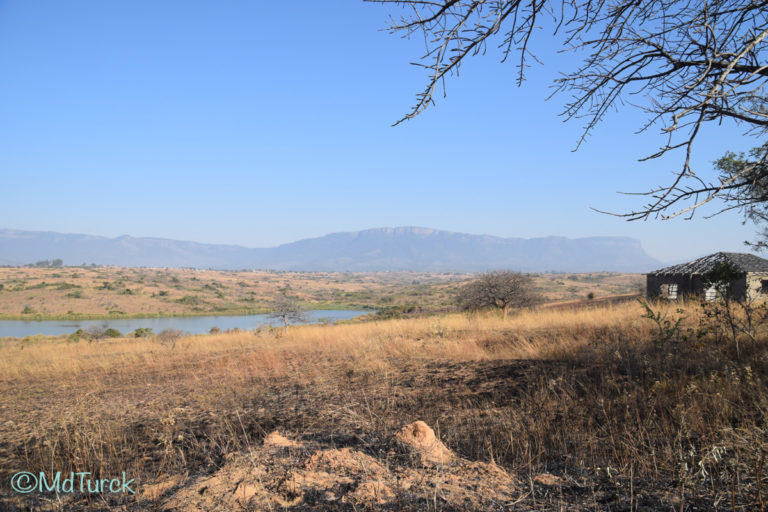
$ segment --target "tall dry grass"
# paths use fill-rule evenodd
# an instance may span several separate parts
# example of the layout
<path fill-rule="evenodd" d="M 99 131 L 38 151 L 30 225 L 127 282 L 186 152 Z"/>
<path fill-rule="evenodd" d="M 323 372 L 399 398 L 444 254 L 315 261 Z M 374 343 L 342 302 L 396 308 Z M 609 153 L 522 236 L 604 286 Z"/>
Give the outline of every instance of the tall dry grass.
<path fill-rule="evenodd" d="M 550 310 L 532 310 L 504 319 L 495 314 L 456 314 L 432 317 L 337 325 L 294 326 L 286 330 L 278 329 L 183 337 L 172 350 L 151 338 L 120 338 L 91 343 L 60 340 L 27 343 L 16 341 L 6 343 L 0 363 L 0 382 L 32 379 L 86 376 L 90 378 L 116 373 L 133 376 L 142 371 L 167 371 L 178 365 L 197 364 L 203 359 L 209 364 L 225 364 L 228 371 L 237 370 L 228 365 L 237 359 L 245 371 L 255 369 L 277 375 L 287 363 L 298 364 L 305 358 L 327 357 L 370 362 L 392 358 L 434 359 L 439 358 L 461 361 L 495 358 L 520 359 L 546 359 L 568 354 L 590 342 L 593 333 L 611 329 L 629 338 L 641 340 L 648 337 L 649 324 L 639 316 L 637 304 L 627 303 L 594 309 Z"/>

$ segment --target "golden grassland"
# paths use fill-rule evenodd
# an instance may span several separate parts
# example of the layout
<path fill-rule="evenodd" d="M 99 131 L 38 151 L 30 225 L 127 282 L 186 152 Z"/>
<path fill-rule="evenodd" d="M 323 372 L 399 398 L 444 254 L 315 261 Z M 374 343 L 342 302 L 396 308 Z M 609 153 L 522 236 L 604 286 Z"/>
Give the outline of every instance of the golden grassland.
<path fill-rule="evenodd" d="M 419 419 L 434 427 L 442 441 L 467 464 L 496 464 L 520 482 L 514 504 L 495 503 L 502 510 L 765 510 L 767 481 L 764 464 L 768 443 L 768 343 L 763 332 L 756 342 L 743 342 L 738 356 L 732 344 L 714 340 L 706 330 L 709 321 L 697 304 L 654 304 L 669 319 L 683 318 L 674 336 L 660 344 L 656 328 L 636 302 L 576 308 L 530 310 L 512 316 L 444 314 L 430 317 L 183 337 L 174 345 L 147 338 L 72 343 L 57 339 L 28 342 L 5 340 L 0 351 L 0 508 L 47 506 L 51 509 L 124 510 L 194 509 L 191 503 L 177 500 L 201 475 L 215 475 L 236 458 L 250 454 L 249 471 L 296 472 L 308 466 L 299 451 L 292 451 L 277 464 L 261 448 L 268 433 L 278 430 L 295 438 L 363 451 L 394 475 L 405 462 L 392 439 L 401 426 Z M 354 477 L 323 501 L 309 491 L 285 490 L 285 478 L 265 479 L 259 484 L 282 496 L 269 509 L 314 510 L 358 510 L 384 508 L 407 510 L 492 510 L 495 506 L 480 499 L 457 505 L 434 491 L 399 493 L 362 504 L 339 497 L 354 490 Z M 126 471 L 141 489 L 156 489 L 133 496 L 66 497 L 53 503 L 33 494 L 19 497 L 8 490 L 9 475 L 17 471 L 90 471 L 106 476 Z M 246 510 L 264 510 L 256 496 L 236 506 Z M 555 474 L 557 487 L 541 484 L 540 474 Z"/>
<path fill-rule="evenodd" d="M 603 315 L 608 313 L 629 336 L 647 331 L 648 324 L 638 313 L 637 304 L 625 304 L 604 308 L 566 311 L 533 310 L 506 320 L 496 315 L 454 314 L 421 318 L 366 322 L 342 325 L 308 325 L 268 331 L 189 336 L 181 339 L 172 350 L 149 338 L 125 338 L 105 340 L 95 343 L 74 343 L 59 339 L 32 344 L 9 340 L 3 347 L 5 356 L 0 362 L 0 374 L 9 379 L 79 378 L 83 373 L 97 379 L 99 372 L 134 374 L 138 365 L 146 372 L 167 370 L 174 362 L 191 362 L 210 357 L 217 358 L 228 375 L 234 375 L 245 369 L 252 374 L 252 365 L 265 360 L 266 366 L 256 366 L 256 370 L 272 377 L 281 376 L 288 359 L 297 364 L 304 358 L 349 359 L 358 362 L 375 360 L 380 364 L 392 358 L 469 360 L 496 359 L 550 359 L 568 354 L 590 340 L 579 334 L 605 325 Z M 492 340 L 499 337 L 504 340 L 491 347 Z M 242 365 L 229 365 L 242 357 Z"/>
<path fill-rule="evenodd" d="M 473 276 L 469 274 L 399 272 L 364 273 L 330 273 L 123 268 L 117 267 L 70 267 L 56 268 L 0 267 L 0 318 L 15 319 L 66 319 L 221 314 L 250 314 L 267 312 L 275 295 L 285 293 L 298 298 L 310 309 L 410 308 L 425 311 L 436 311 L 454 308 L 457 288 Z M 590 274 L 534 274 L 536 287 L 548 301 L 583 299 L 591 292 L 598 297 L 638 292 L 643 280 L 641 274 L 594 273 Z"/>

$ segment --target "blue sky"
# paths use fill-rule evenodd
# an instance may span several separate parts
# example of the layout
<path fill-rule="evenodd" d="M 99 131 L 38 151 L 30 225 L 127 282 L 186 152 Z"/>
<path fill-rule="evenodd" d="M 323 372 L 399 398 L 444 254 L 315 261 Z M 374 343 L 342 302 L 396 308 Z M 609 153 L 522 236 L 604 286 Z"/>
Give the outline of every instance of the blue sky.
<path fill-rule="evenodd" d="M 425 83 L 424 71 L 410 65 L 424 48 L 418 37 L 408 41 L 385 31 L 389 14 L 398 10 L 361 2 L 145 1 L 68 1 L 0 0 L 0 227 L 117 236 L 125 234 L 264 247 L 329 233 L 377 227 L 414 225 L 463 232 L 517 237 L 622 235 L 639 238 L 649 254 L 667 262 L 721 250 L 745 251 L 742 241 L 753 238 L 754 228 L 734 213 L 710 219 L 632 222 L 593 212 L 590 207 L 621 212 L 642 205 L 642 198 L 618 195 L 616 191 L 641 191 L 668 182 L 680 158 L 637 162 L 663 142 L 656 131 L 635 135 L 645 117 L 631 107 L 612 112 L 577 152 L 572 152 L 582 129 L 579 121 L 564 123 L 558 114 L 567 98 L 563 94 L 546 101 L 553 78 L 579 64 L 577 56 L 558 54 L 550 33 L 542 31 L 533 42 L 544 65 L 534 65 L 521 89 L 515 86 L 516 68 L 494 51 L 465 63 L 459 78 L 447 80 L 447 96 L 411 122 L 391 126 L 412 104 Z M 727 150 L 745 150 L 758 143 L 731 125 L 705 130 L 698 145 L 693 167 L 705 172 Z"/>

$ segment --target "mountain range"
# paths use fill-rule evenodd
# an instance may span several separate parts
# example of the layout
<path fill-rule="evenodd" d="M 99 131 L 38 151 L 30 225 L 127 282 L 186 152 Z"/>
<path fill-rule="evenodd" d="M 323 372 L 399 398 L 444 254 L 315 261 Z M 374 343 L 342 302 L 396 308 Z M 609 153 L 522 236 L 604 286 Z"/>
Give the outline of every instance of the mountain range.
<path fill-rule="evenodd" d="M 370 229 L 356 232 L 336 233 L 286 244 L 271 248 L 251 248 L 235 245 L 208 244 L 157 238 L 122 236 L 115 238 L 78 234 L 0 229 L 0 265 L 21 265 L 47 259 L 62 259 L 65 265 L 95 264 L 134 267 L 183 267 L 225 269 L 262 269 L 308 271 L 405 271 L 474 272 L 496 269 L 510 269 L 528 272 L 589 272 L 602 271 L 625 272 L 644 272 L 663 266 L 661 262 L 647 255 L 638 240 L 626 237 L 593 237 L 573 239 L 553 236 L 527 239 L 466 234 L 416 227 Z"/>

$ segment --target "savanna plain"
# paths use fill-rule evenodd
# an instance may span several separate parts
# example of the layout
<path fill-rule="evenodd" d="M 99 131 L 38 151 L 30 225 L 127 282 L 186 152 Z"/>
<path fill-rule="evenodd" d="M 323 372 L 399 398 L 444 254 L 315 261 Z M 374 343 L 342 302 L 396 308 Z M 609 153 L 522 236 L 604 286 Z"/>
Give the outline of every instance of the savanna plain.
<path fill-rule="evenodd" d="M 301 298 L 307 304 L 367 305 L 382 313 L 334 325 L 309 325 L 179 337 L 172 344 L 152 336 L 77 341 L 68 336 L 4 339 L 0 347 L 0 508 L 15 510 L 418 510 L 463 511 L 512 510 L 766 510 L 768 342 L 762 326 L 755 326 L 748 335 L 727 329 L 718 310 L 696 301 L 641 304 L 636 298 L 640 275 L 539 275 L 533 281 L 549 302 L 510 314 L 457 312 L 452 297 L 469 275 L 225 273 L 156 269 L 75 268 L 47 269 L 1 269 L 0 311 L 8 317 L 75 315 L 197 314 L 218 307 L 231 311 L 260 306 L 274 290 Z M 95 478 L 131 477 L 134 493 L 16 493 L 10 487 L 11 476 L 17 472 L 91 472 Z"/>

